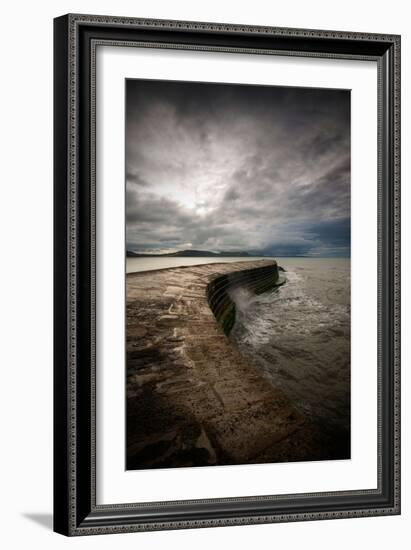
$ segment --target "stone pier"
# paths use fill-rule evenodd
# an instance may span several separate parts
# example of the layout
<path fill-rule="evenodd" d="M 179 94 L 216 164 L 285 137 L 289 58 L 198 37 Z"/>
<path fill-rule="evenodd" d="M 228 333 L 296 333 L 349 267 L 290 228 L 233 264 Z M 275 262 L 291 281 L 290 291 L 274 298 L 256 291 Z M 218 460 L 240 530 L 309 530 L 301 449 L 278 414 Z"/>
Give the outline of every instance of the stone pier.
<path fill-rule="evenodd" d="M 127 469 L 234 464 L 283 461 L 293 457 L 295 442 L 289 437 L 304 426 L 304 419 L 284 395 L 265 379 L 254 364 L 244 358 L 227 336 L 235 319 L 235 306 L 230 297 L 230 288 L 244 286 L 254 292 L 272 291 L 279 282 L 277 265 L 272 260 L 200 265 L 137 273 L 127 275 Z"/>

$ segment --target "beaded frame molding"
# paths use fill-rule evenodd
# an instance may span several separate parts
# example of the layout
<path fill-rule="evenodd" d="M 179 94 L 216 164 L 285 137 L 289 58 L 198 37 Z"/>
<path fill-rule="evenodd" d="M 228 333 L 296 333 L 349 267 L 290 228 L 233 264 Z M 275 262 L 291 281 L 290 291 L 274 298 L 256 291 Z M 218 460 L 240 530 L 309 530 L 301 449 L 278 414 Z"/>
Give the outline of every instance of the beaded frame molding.
<path fill-rule="evenodd" d="M 142 19 L 119 17 L 70 14 L 54 19 L 54 194 L 55 230 L 54 429 L 54 531 L 68 536 L 325 519 L 400 514 L 400 36 L 392 35 Z M 164 48 L 254 54 L 365 60 L 376 61 L 378 70 L 378 288 L 378 485 L 376 489 L 321 493 L 276 495 L 184 501 L 139 503 L 137 493 L 135 504 L 96 505 L 96 379 L 95 346 L 96 298 L 95 291 L 96 203 L 95 142 L 96 48 L 107 44 L 113 46 Z"/>

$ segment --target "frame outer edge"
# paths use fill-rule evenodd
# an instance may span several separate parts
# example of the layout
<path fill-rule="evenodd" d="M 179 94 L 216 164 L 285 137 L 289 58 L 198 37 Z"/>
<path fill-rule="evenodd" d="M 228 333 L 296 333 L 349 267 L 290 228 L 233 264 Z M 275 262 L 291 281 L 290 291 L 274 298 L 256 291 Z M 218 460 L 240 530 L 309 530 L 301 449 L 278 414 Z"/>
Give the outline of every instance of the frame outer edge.
<path fill-rule="evenodd" d="M 399 362 L 400 358 L 399 341 L 399 177 L 400 153 L 399 149 L 400 85 L 400 37 L 396 35 L 377 35 L 362 33 L 355 33 L 231 25 L 211 23 L 168 21 L 69 14 L 54 20 L 55 36 L 55 100 L 54 144 L 55 150 L 54 189 L 55 195 L 55 365 L 54 431 L 55 441 L 54 477 L 55 481 L 55 510 L 54 530 L 68 536 L 157 530 L 223 526 L 354 517 L 376 516 L 400 513 L 399 464 Z M 78 176 L 77 156 L 78 124 L 78 28 L 81 23 L 96 25 L 157 27 L 185 30 L 204 30 L 292 36 L 325 37 L 358 40 L 372 40 L 391 43 L 394 47 L 390 96 L 393 115 L 392 126 L 394 134 L 394 142 L 390 151 L 393 162 L 392 179 L 394 201 L 392 222 L 393 240 L 390 244 L 393 257 L 393 312 L 394 320 L 393 335 L 394 401 L 393 422 L 395 435 L 394 448 L 394 501 L 391 507 L 303 513 L 175 521 L 161 520 L 157 522 L 93 526 L 79 520 L 77 513 L 76 469 L 77 449 L 76 387 L 77 341 L 78 198 L 77 194 Z M 67 336 L 66 344 L 61 340 Z"/>
<path fill-rule="evenodd" d="M 345 31 L 297 28 L 293 27 L 276 27 L 272 26 L 239 24 L 183 20 L 169 20 L 118 16 L 69 13 L 67 15 L 72 23 L 79 24 L 104 25 L 121 27 L 128 26 L 137 26 L 141 28 L 149 28 L 173 30 L 186 30 L 220 32 L 227 32 L 243 34 L 247 33 L 257 35 L 255 36 L 267 34 L 271 35 L 306 38 L 330 38 L 346 40 L 376 41 L 385 42 L 393 42 L 398 39 L 401 35 L 391 34 L 372 33 L 357 31 Z"/>
<path fill-rule="evenodd" d="M 393 270 L 394 288 L 393 309 L 394 325 L 393 329 L 394 347 L 394 416 L 393 420 L 394 426 L 394 500 L 393 513 L 401 515 L 401 36 L 395 36 L 393 42 L 393 163 L 393 203 L 394 216 L 393 225 Z"/>
<path fill-rule="evenodd" d="M 54 188 L 54 349 L 54 374 L 53 378 L 54 394 L 53 404 L 54 424 L 53 431 L 54 435 L 53 496 L 53 527 L 56 532 L 69 535 L 68 460 L 68 416 L 67 403 L 68 381 L 68 345 L 67 338 L 69 323 L 68 316 L 68 295 L 67 291 L 68 275 L 67 255 L 68 235 L 67 221 L 68 163 L 67 153 L 68 139 L 68 17 L 64 16 L 54 20 L 54 103 L 53 107 L 54 117 L 54 164 L 53 168 Z"/>

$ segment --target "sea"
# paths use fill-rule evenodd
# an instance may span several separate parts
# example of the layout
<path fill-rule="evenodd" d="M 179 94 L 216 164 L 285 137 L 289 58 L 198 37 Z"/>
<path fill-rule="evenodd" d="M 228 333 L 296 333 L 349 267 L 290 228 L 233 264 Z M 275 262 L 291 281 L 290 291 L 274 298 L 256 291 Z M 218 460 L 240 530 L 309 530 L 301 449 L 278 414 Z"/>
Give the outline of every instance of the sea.
<path fill-rule="evenodd" d="M 286 283 L 276 291 L 257 296 L 239 288 L 231 293 L 236 305 L 236 321 L 230 335 L 233 344 L 258 367 L 272 385 L 281 389 L 304 415 L 316 421 L 348 431 L 350 426 L 350 258 L 283 258 L 274 258 L 285 271 Z M 220 258 L 199 258 L 155 257 L 151 258 L 127 258 L 127 273 L 133 272 L 221 262 Z M 249 261 L 259 259 L 254 257 L 226 257 L 223 262 Z"/>

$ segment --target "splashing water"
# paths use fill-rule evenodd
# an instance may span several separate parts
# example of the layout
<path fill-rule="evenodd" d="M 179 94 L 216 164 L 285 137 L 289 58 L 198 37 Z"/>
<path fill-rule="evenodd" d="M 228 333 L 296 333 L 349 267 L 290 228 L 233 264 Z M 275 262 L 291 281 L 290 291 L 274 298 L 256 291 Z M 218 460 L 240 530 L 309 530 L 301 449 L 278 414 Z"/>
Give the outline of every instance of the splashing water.
<path fill-rule="evenodd" d="M 299 410 L 313 420 L 349 430 L 350 416 L 350 259 L 332 259 L 284 258 L 278 262 L 286 271 L 286 283 L 275 292 L 255 296 L 241 289 L 233 291 L 232 297 L 237 307 L 236 322 L 230 336 L 243 354 L 249 357 L 258 366 L 273 385 L 284 391 Z"/>

